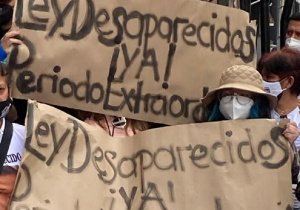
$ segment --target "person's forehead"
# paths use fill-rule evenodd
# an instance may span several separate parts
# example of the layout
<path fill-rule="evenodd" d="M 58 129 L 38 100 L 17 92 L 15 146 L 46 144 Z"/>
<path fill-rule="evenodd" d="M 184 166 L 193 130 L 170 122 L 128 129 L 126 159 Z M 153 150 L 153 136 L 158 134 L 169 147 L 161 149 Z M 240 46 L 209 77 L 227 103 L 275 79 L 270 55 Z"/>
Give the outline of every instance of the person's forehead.
<path fill-rule="evenodd" d="M 269 71 L 266 71 L 264 68 L 261 73 L 263 78 L 266 79 L 266 78 L 269 79 L 273 79 L 277 80 L 280 79 L 280 76 L 273 73 Z"/>
<path fill-rule="evenodd" d="M 300 19 L 299 21 L 297 20 L 291 20 L 288 25 L 288 29 L 299 30 L 300 32 Z"/>

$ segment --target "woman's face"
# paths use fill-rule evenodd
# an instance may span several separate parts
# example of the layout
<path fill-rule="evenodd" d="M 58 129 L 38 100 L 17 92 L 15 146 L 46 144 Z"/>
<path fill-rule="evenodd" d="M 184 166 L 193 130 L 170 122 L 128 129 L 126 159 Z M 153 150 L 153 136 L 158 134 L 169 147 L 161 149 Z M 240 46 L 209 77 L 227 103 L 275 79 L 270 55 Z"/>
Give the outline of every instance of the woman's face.
<path fill-rule="evenodd" d="M 261 70 L 263 71 L 261 72 L 263 80 L 269 83 L 278 83 L 279 81 L 280 87 L 275 89 L 277 90 L 275 91 L 280 91 L 279 92 L 275 94 L 275 92 L 274 93 L 270 92 L 272 94 L 277 96 L 280 93 L 285 90 L 290 91 L 289 87 L 290 88 L 293 86 L 294 82 L 294 77 L 289 75 L 281 76 L 274 74 L 270 72 L 266 72 L 265 70 Z M 270 86 L 266 86 L 265 88 L 267 92 L 273 88 L 270 89 Z"/>
<path fill-rule="evenodd" d="M 9 95 L 9 90 L 6 79 L 4 76 L 0 76 L 0 101 L 4 101 L 8 99 Z"/>
<path fill-rule="evenodd" d="M 253 106 L 254 102 L 254 94 L 248 91 L 243 90 L 229 89 L 225 89 L 227 90 L 223 90 L 218 94 L 220 104 L 219 105 L 219 109 L 224 118 L 229 120 L 240 119 L 245 119 L 249 118 L 250 114 L 251 107 Z"/>

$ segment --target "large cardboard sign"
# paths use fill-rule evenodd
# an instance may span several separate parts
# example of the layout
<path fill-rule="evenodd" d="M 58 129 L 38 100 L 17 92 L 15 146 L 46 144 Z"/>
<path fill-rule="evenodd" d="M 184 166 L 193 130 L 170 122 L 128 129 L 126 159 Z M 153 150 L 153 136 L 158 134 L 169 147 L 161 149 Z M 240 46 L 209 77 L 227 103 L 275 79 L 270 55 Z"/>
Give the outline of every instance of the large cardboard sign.
<path fill-rule="evenodd" d="M 209 88 L 216 87 L 219 79 L 220 72 L 234 64 L 255 65 L 255 49 L 256 31 L 254 25 L 249 23 L 249 17 L 247 13 L 239 10 L 197 0 L 103 0 L 99 1 L 89 0 L 45 0 L 41 1 L 33 0 L 18 0 L 15 9 L 15 23 L 22 31 L 24 44 L 13 50 L 10 57 L 9 65 L 14 71 L 15 86 L 13 96 L 19 98 L 30 98 L 43 102 L 101 113 L 169 124 L 180 124 L 199 121 L 202 109 L 200 99 Z"/>
<path fill-rule="evenodd" d="M 14 200 L 10 209 L 15 210 L 25 209 L 66 210 L 82 209 L 99 210 L 119 210 L 123 209 L 132 210 L 183 210 L 187 209 L 210 210 L 234 210 L 247 209 L 264 210 L 269 209 L 276 210 L 291 209 L 291 168 L 288 142 L 281 135 L 282 130 L 277 124 L 275 120 L 241 120 L 171 126 L 159 129 L 149 130 L 138 134 L 133 137 L 119 138 L 111 137 L 100 128 L 88 125 L 46 105 L 34 103 L 29 105 L 29 110 L 27 123 L 28 133 L 25 154 L 19 180 L 14 196 Z"/>

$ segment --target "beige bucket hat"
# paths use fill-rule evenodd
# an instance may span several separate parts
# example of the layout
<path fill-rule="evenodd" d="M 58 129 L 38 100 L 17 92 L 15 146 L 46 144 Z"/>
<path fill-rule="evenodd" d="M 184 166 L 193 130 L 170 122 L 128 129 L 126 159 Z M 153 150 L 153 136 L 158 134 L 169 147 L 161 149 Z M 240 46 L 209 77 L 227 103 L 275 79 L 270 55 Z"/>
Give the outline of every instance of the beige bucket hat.
<path fill-rule="evenodd" d="M 249 66 L 243 65 L 235 65 L 230 67 L 223 72 L 220 80 L 219 87 L 208 92 L 208 93 L 203 99 L 202 97 L 202 102 L 204 106 L 208 106 L 215 98 L 218 91 L 225 89 L 235 89 L 248 91 L 257 94 L 264 96 L 269 100 L 270 107 L 273 108 L 277 105 L 277 97 L 265 92 L 263 88 L 263 81 L 261 76 L 259 72 L 254 68 Z"/>

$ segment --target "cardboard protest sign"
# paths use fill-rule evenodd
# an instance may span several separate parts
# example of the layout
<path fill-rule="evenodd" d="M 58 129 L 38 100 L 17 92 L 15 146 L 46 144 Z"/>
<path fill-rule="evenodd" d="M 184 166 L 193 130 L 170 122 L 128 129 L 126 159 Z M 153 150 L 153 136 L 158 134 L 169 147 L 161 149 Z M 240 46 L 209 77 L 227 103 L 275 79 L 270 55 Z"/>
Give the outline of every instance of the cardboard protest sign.
<path fill-rule="evenodd" d="M 269 209 L 276 210 L 291 209 L 291 168 L 288 142 L 281 135 L 282 130 L 277 124 L 275 120 L 241 120 L 171 126 L 163 128 L 144 131 L 132 137 L 121 138 L 111 137 L 100 128 L 88 125 L 73 118 L 49 106 L 37 103 L 30 103 L 27 124 L 28 131 L 27 135 L 26 152 L 12 203 L 11 210 L 24 209 L 64 210 L 85 209 L 92 209 L 114 210 L 118 209 L 145 210 L 155 209 L 170 210 L 174 209 L 181 210 L 190 209 L 209 210 L 234 210 L 247 209 L 264 210 Z"/>
<path fill-rule="evenodd" d="M 101 113 L 168 124 L 181 124 L 200 121 L 200 117 L 202 109 L 200 99 L 206 90 L 217 86 L 220 72 L 234 64 L 255 65 L 255 49 L 256 31 L 254 25 L 249 23 L 248 13 L 235 9 L 196 0 L 128 0 L 124 1 L 116 0 L 104 0 L 100 1 L 86 0 L 52 0 L 37 1 L 31 0 L 18 0 L 15 9 L 15 22 L 22 32 L 24 45 L 18 46 L 12 51 L 8 64 L 14 73 L 15 86 L 13 92 L 13 96 L 19 98 L 30 98 L 43 102 Z"/>

